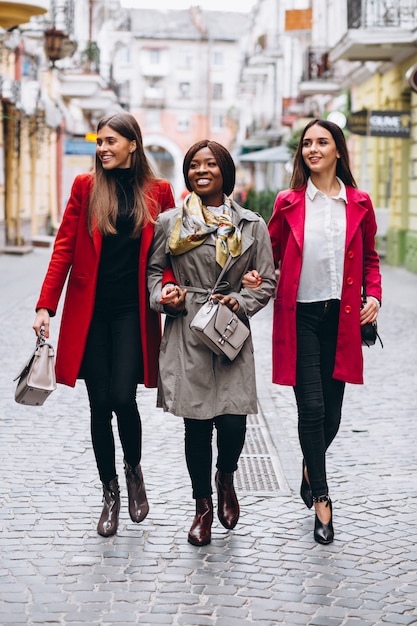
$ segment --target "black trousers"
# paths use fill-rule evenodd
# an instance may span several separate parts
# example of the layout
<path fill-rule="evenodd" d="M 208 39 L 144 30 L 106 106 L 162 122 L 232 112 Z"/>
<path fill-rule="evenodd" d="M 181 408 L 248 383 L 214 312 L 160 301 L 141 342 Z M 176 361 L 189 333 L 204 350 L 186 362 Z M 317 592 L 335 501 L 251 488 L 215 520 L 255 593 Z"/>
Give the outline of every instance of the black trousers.
<path fill-rule="evenodd" d="M 212 493 L 211 479 L 212 465 L 212 441 L 213 425 L 217 430 L 217 447 L 218 453 L 216 466 L 219 471 L 227 473 L 232 473 L 237 470 L 239 458 L 244 445 L 246 430 L 246 415 L 232 415 L 226 414 L 207 420 L 201 420 L 184 418 L 185 432 L 185 453 L 187 466 L 191 480 L 192 488 L 192 498 L 197 499 L 209 497 Z"/>
<path fill-rule="evenodd" d="M 89 331 L 82 367 L 88 393 L 91 412 L 91 437 L 98 470 L 101 481 L 106 485 L 116 477 L 115 446 L 112 425 L 112 414 L 116 413 L 118 430 L 125 460 L 134 468 L 141 460 L 141 422 L 136 400 L 137 382 L 139 378 L 142 365 L 142 354 L 139 323 L 139 313 L 137 305 L 96 308 Z"/>
<path fill-rule="evenodd" d="M 326 476 L 326 452 L 339 430 L 345 383 L 333 378 L 340 305 L 340 300 L 332 300 L 325 302 L 297 303 L 297 361 L 295 394 L 298 408 L 298 428 L 300 444 L 307 467 L 313 497 L 329 494 Z"/>

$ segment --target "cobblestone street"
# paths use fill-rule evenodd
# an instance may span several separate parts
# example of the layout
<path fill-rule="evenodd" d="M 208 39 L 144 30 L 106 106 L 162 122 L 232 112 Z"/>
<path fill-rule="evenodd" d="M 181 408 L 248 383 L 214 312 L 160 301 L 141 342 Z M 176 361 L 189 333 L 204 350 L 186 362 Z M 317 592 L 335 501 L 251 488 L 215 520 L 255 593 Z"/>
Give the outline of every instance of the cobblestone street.
<path fill-rule="evenodd" d="M 122 493 L 122 509 L 118 535 L 107 539 L 97 536 L 96 525 L 101 509 L 101 491 L 90 441 L 89 412 L 84 382 L 78 382 L 75 390 L 60 385 L 42 407 L 25 407 L 14 403 L 14 377 L 34 346 L 34 307 L 51 250 L 39 247 L 27 255 L 0 255 L 0 320 L 3 330 L 3 345 L 0 356 L 0 434 L 3 455 L 2 502 L 0 513 L 0 626 L 98 626 L 139 624 L 143 626 L 240 626 L 244 623 L 259 626 L 291 625 L 312 626 L 397 626 L 417 624 L 417 277 L 400 268 L 383 266 L 383 303 L 378 324 L 384 347 L 365 348 L 365 386 L 346 386 L 342 428 L 329 453 L 328 468 L 334 511 L 335 541 L 329 546 L 318 545 L 313 538 L 314 513 L 306 509 L 298 494 L 301 477 L 301 455 L 298 442 L 295 404 L 292 389 L 271 384 L 270 350 L 272 303 L 252 319 L 258 381 L 259 414 L 249 419 L 248 437 L 237 478 L 242 514 L 235 531 L 226 531 L 215 518 L 211 545 L 197 548 L 187 543 L 187 533 L 195 511 L 184 458 L 182 420 L 155 408 L 156 391 L 139 388 L 138 399 L 143 425 L 143 469 L 150 505 L 150 515 L 138 526 L 128 516 L 122 454 L 119 447 L 117 460 Z M 51 342 L 56 346 L 58 318 L 52 320 Z"/>

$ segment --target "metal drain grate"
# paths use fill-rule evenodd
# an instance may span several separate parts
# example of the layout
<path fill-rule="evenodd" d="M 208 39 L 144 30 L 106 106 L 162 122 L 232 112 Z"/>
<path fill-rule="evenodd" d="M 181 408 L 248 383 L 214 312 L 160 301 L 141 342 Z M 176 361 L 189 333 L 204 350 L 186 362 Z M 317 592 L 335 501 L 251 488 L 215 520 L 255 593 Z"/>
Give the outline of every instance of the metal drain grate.
<path fill-rule="evenodd" d="M 273 446 L 269 439 L 269 436 L 264 425 L 259 415 L 248 415 L 247 422 L 247 430 L 245 444 L 239 462 L 239 468 L 235 475 L 236 487 L 240 492 L 245 491 L 249 493 L 253 493 L 267 495 L 273 495 L 283 488 L 284 479 L 279 480 L 277 475 L 284 476 L 279 470 L 279 462 L 275 454 L 271 454 Z"/>

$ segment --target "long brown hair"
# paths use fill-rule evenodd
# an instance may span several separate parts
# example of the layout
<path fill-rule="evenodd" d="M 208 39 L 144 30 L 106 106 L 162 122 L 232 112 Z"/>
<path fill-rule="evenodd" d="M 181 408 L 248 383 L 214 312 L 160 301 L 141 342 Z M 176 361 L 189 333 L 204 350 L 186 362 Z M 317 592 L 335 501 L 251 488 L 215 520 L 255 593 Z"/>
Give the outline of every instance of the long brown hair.
<path fill-rule="evenodd" d="M 133 115 L 125 112 L 105 116 L 97 124 L 97 134 L 103 127 L 107 126 L 130 141 L 136 141 L 136 149 L 131 155 L 131 163 L 130 170 L 133 188 L 134 205 L 132 211 L 135 220 L 135 224 L 132 236 L 137 238 L 145 224 L 154 221 L 149 206 L 151 199 L 146 193 L 146 184 L 156 179 L 155 175 L 144 151 L 141 131 L 137 121 Z M 93 227 L 93 218 L 98 229 L 103 235 L 116 233 L 115 227 L 118 210 L 118 204 L 116 192 L 116 182 L 111 170 L 107 171 L 103 169 L 101 162 L 96 153 L 95 164 L 95 174 L 92 192 L 90 197 L 88 221 L 90 233 Z"/>
<path fill-rule="evenodd" d="M 347 186 L 358 187 L 350 169 L 349 156 L 345 137 L 343 131 L 338 125 L 330 121 L 321 119 L 313 119 L 307 124 L 302 133 L 294 156 L 294 162 L 293 171 L 290 183 L 290 189 L 297 189 L 305 185 L 310 175 L 310 170 L 303 159 L 302 152 L 304 137 L 309 128 L 315 125 L 318 125 L 326 129 L 332 136 L 335 142 L 337 151 L 341 157 L 337 159 L 336 174 Z"/>

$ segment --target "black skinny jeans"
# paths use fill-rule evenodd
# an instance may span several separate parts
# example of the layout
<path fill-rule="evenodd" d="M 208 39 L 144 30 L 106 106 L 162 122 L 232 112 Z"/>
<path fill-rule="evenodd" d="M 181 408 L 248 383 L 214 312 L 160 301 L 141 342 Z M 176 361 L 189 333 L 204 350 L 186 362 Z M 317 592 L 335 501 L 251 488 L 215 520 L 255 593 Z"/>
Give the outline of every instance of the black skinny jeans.
<path fill-rule="evenodd" d="M 212 465 L 212 435 L 214 426 L 217 432 L 217 449 L 218 453 L 216 466 L 219 471 L 227 473 L 232 473 L 237 470 L 239 458 L 244 445 L 246 430 L 246 415 L 225 414 L 208 420 L 201 420 L 184 418 L 185 432 L 185 453 L 187 466 L 191 480 L 192 488 L 192 498 L 197 499 L 206 498 L 212 495 L 211 477 Z"/>
<path fill-rule="evenodd" d="M 91 437 L 98 470 L 101 481 L 106 485 L 116 477 L 115 446 L 112 425 L 112 413 L 116 413 L 118 430 L 126 462 L 135 467 L 141 460 L 141 422 L 136 400 L 137 384 L 142 366 L 142 354 L 139 323 L 139 313 L 137 305 L 105 307 L 95 310 L 89 332 L 83 360 L 82 371 L 84 375 L 89 398 L 91 413 Z"/>
<path fill-rule="evenodd" d="M 345 383 L 333 378 L 340 305 L 340 300 L 332 300 L 327 302 L 297 303 L 297 361 L 295 394 L 298 408 L 298 428 L 300 444 L 307 467 L 313 498 L 329 494 L 326 476 L 326 452 L 339 430 Z"/>

